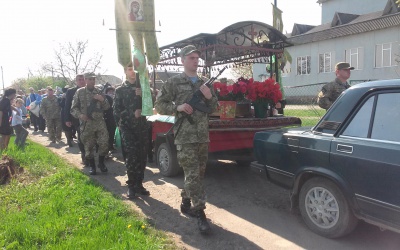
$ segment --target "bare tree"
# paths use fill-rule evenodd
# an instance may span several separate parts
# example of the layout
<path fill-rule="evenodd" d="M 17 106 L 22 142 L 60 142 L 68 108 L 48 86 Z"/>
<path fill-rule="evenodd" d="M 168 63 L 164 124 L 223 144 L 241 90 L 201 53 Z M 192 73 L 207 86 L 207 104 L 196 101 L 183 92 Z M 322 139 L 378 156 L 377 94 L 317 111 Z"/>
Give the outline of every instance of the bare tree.
<path fill-rule="evenodd" d="M 64 45 L 60 44 L 58 49 L 54 50 L 54 54 L 55 58 L 54 62 L 45 64 L 41 68 L 48 73 L 51 73 L 52 77 L 59 76 L 63 78 L 66 82 L 71 83 L 74 81 L 76 75 L 81 73 L 88 72 L 94 72 L 98 69 L 100 69 L 100 65 L 102 57 L 101 53 L 95 52 L 89 55 L 87 50 L 88 48 L 88 40 L 84 41 L 76 41 L 75 43 L 69 42 Z"/>

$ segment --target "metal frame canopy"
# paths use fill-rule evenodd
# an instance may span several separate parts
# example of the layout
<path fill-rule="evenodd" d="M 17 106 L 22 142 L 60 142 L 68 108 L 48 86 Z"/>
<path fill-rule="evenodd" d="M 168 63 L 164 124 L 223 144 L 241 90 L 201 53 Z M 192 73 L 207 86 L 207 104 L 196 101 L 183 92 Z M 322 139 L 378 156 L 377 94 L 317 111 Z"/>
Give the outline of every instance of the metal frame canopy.
<path fill-rule="evenodd" d="M 243 21 L 231 25 L 223 29 L 219 32 L 215 34 L 202 33 L 174 43 L 161 47 L 160 50 L 161 57 L 158 66 L 182 66 L 179 57 L 179 51 L 184 47 L 190 44 L 195 45 L 202 53 L 201 57 L 204 61 L 200 63 L 199 67 L 208 67 L 225 64 L 262 63 L 266 63 L 271 62 L 271 56 L 276 55 L 279 59 L 283 54 L 284 47 L 292 46 L 292 44 L 286 41 L 286 36 L 276 29 L 267 24 L 255 21 Z"/>

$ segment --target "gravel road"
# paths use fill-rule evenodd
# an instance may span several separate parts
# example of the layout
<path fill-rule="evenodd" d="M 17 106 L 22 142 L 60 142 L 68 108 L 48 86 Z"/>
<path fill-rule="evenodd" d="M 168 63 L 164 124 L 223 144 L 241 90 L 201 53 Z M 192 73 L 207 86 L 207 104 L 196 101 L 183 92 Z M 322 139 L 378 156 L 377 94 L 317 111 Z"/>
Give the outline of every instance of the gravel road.
<path fill-rule="evenodd" d="M 92 177 L 109 191 L 120 197 L 135 210 L 147 217 L 151 224 L 158 229 L 165 231 L 176 243 L 178 248 L 185 249 L 328 249 L 399 249 L 400 243 L 400 238 L 398 234 L 387 231 L 382 232 L 378 228 L 362 222 L 351 235 L 340 239 L 332 240 L 321 237 L 308 230 L 303 222 L 297 210 L 290 211 L 289 191 L 268 182 L 264 176 L 259 176 L 246 167 L 239 166 L 231 162 L 212 161 L 208 165 L 205 180 L 205 185 L 208 196 L 208 202 L 206 212 L 212 227 L 212 234 L 204 236 L 198 232 L 196 219 L 185 216 L 179 211 L 180 199 L 180 190 L 183 186 L 183 175 L 171 178 L 160 175 L 158 169 L 152 164 L 148 164 L 145 174 L 145 181 L 144 186 L 151 192 L 151 196 L 139 198 L 132 201 L 128 200 L 125 194 L 127 189 L 126 184 L 125 167 L 121 161 L 122 156 L 117 152 L 114 158 L 106 161 L 109 171 L 106 175 L 101 173 Z M 64 143 L 51 147 L 46 134 L 30 131 L 30 139 L 47 147 L 73 165 L 88 175 L 88 169 L 81 167 L 77 144 L 70 148 Z"/>

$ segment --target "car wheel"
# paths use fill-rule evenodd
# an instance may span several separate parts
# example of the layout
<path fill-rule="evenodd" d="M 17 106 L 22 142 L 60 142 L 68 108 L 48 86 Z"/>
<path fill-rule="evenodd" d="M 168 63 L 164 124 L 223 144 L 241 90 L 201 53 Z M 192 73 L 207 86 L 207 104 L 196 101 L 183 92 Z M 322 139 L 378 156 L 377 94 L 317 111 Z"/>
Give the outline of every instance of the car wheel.
<path fill-rule="evenodd" d="M 177 160 L 177 156 L 173 154 L 167 143 L 163 143 L 158 147 L 156 159 L 157 159 L 157 165 L 159 169 L 161 174 L 164 176 L 170 177 L 175 176 L 182 172 L 182 168 L 179 165 Z"/>
<path fill-rule="evenodd" d="M 299 202 L 299 206 L 302 217 L 308 227 L 317 234 L 330 238 L 335 238 L 343 236 L 353 231 L 359 221 L 352 212 L 347 201 L 339 188 L 330 180 L 318 177 L 309 180 L 303 185 L 300 191 Z"/>

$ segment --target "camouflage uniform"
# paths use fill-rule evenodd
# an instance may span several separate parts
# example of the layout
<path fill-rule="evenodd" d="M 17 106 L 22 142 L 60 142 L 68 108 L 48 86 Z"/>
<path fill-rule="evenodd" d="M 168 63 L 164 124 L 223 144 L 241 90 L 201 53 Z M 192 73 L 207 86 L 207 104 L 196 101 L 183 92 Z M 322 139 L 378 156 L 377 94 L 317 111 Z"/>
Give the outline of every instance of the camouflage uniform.
<path fill-rule="evenodd" d="M 40 112 L 46 121 L 49 135 L 49 139 L 52 141 L 59 140 L 61 140 L 62 131 L 61 116 L 61 108 L 59 104 L 58 99 L 56 96 L 52 96 L 52 98 L 46 97 L 42 100 L 40 108 Z"/>
<path fill-rule="evenodd" d="M 128 181 L 127 180 L 128 187 L 142 186 L 146 164 L 148 141 L 148 124 L 144 115 L 139 118 L 135 118 L 135 110 L 141 109 L 141 96 L 137 96 L 135 92 L 136 90 L 135 85 L 126 81 L 121 86 L 116 89 L 113 106 L 113 112 L 115 121 L 119 127 L 122 143 L 122 149 L 125 153 L 125 165 L 127 169 Z"/>
<path fill-rule="evenodd" d="M 323 86 L 320 93 L 318 95 L 318 105 L 322 108 L 328 110 L 331 106 L 344 90 L 348 89 L 350 86 L 347 82 L 343 83 L 337 78 L 333 81 Z"/>
<path fill-rule="evenodd" d="M 181 194 L 183 199 L 187 198 L 191 198 L 193 203 L 193 210 L 201 210 L 205 208 L 205 192 L 202 184 L 208 158 L 208 150 L 209 134 L 208 129 L 209 125 L 208 120 L 208 114 L 195 110 L 191 116 L 195 124 L 191 124 L 187 119 L 183 119 L 182 125 L 177 124 L 174 128 L 175 138 L 175 142 L 177 149 L 177 155 L 179 164 L 183 168 L 185 176 L 184 185 L 184 189 Z M 177 106 L 189 101 L 195 92 L 204 83 L 206 79 L 200 77 L 194 85 L 184 72 L 169 79 L 162 87 L 158 95 L 155 103 L 155 107 L 158 113 L 166 115 L 170 115 L 175 114 L 177 122 L 181 120 L 184 112 L 177 112 Z M 212 94 L 212 98 L 208 100 L 204 98 L 205 105 L 209 106 L 215 111 L 217 107 L 217 98 L 212 88 L 210 88 Z M 178 135 L 176 133 L 179 128 Z"/>
<path fill-rule="evenodd" d="M 93 149 L 96 144 L 98 145 L 99 156 L 103 156 L 107 155 L 108 151 L 108 133 L 105 122 L 103 116 L 103 111 L 110 108 L 109 103 L 105 97 L 103 102 L 100 102 L 92 98 L 97 94 L 102 94 L 99 90 L 95 88 L 91 90 L 86 87 L 82 87 L 77 90 L 74 96 L 72 103 L 71 109 L 71 113 L 75 118 L 79 118 L 80 115 L 83 114 L 88 116 L 88 108 L 93 100 L 96 104 L 91 115 L 92 119 L 88 121 L 84 121 L 80 120 L 80 124 L 81 140 L 84 145 L 85 153 L 85 157 L 89 160 L 94 158 Z"/>

